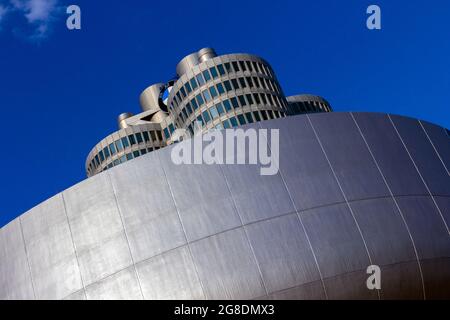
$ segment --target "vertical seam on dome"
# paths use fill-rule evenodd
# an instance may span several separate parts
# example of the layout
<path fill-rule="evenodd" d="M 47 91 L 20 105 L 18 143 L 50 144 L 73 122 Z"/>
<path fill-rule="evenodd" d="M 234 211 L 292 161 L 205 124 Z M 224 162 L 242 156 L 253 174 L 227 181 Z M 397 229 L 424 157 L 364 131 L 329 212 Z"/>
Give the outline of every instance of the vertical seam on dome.
<path fill-rule="evenodd" d="M 84 295 L 87 301 L 87 296 L 86 289 L 83 278 L 79 261 L 78 255 L 73 237 L 72 229 L 70 223 L 70 221 L 68 217 L 66 203 L 65 199 L 64 194 L 65 193 L 61 192 L 61 196 L 63 204 L 64 211 L 66 218 L 66 219 L 68 226 L 71 239 L 72 245 L 78 268 L 83 291 Z M 74 293 L 78 291 L 73 292 Z"/>
<path fill-rule="evenodd" d="M 410 238 L 413 248 L 417 261 L 421 280 L 422 288 L 423 299 L 426 300 L 426 293 L 423 274 L 422 268 L 416 245 L 408 224 L 398 203 L 380 167 L 362 131 L 353 114 L 354 113 L 350 113 L 351 116 L 361 136 L 364 141 L 369 152 L 377 168 L 380 173 L 393 201 L 404 224 Z"/>
<path fill-rule="evenodd" d="M 145 301 L 145 296 L 144 296 L 142 287 L 139 275 L 137 271 L 136 263 L 135 263 L 131 249 L 128 236 L 123 219 L 119 204 L 117 197 L 115 188 L 109 171 L 107 171 L 106 174 L 108 177 L 113 193 L 118 213 L 122 226 L 125 237 L 129 251 L 131 260 L 138 284 L 139 288 L 142 297 Z M 124 268 L 125 270 L 128 268 Z"/>
<path fill-rule="evenodd" d="M 422 121 L 418 120 L 419 123 L 424 132 L 433 148 L 435 152 L 440 160 L 446 171 L 449 176 L 450 174 L 450 173 L 441 156 L 434 144 L 432 140 L 428 134 L 424 126 L 423 125 Z"/>
<path fill-rule="evenodd" d="M 24 247 L 25 254 L 27 262 L 28 269 L 30 276 L 30 280 L 32 288 L 33 294 L 35 300 L 37 299 L 33 277 L 33 276 L 29 259 L 24 235 L 23 233 L 22 218 L 23 217 L 19 216 L 19 223 L 20 231 Z"/>
<path fill-rule="evenodd" d="M 193 256 L 192 252 L 185 228 L 183 223 L 181 217 L 173 192 L 172 188 L 168 179 L 163 163 L 161 159 L 160 153 L 158 153 L 158 159 L 164 175 L 165 180 L 168 186 L 172 200 L 174 204 L 177 214 L 183 233 L 186 243 L 187 248 L 198 280 L 203 293 L 203 296 L 206 301 L 208 297 L 201 278 L 199 274 L 197 266 Z"/>
<path fill-rule="evenodd" d="M 321 270 L 318 262 L 317 257 L 309 237 L 308 233 L 300 215 L 300 213 L 295 203 L 282 173 L 281 167 L 280 163 L 278 163 L 279 173 L 283 183 L 285 187 L 289 197 L 292 204 L 298 220 L 299 221 L 304 233 L 306 238 L 313 257 L 317 270 L 318 271 L 323 290 L 326 300 L 329 300 L 328 295 Z M 261 130 L 262 128 L 261 121 L 259 121 L 258 123 L 257 121 L 257 125 Z M 271 150 L 270 148 L 269 141 L 266 141 L 269 150 Z"/>
<path fill-rule="evenodd" d="M 240 223 L 245 235 L 247 242 L 248 243 L 258 270 L 262 283 L 266 295 L 269 295 L 268 289 L 263 276 L 261 268 L 252 244 L 250 240 L 247 232 L 246 227 L 243 222 L 242 218 L 237 208 L 236 202 L 232 193 L 227 179 L 223 169 L 221 165 L 219 165 L 221 172 L 226 184 L 229 193 L 233 203 L 233 208 L 237 215 L 239 219 Z"/>
<path fill-rule="evenodd" d="M 401 141 L 403 146 L 408 154 L 408 155 L 412 162 L 421 179 L 435 206 L 446 229 L 447 230 L 447 234 L 450 235 L 450 233 L 449 228 L 441 211 L 435 200 L 434 196 L 429 188 L 429 187 L 419 169 L 410 152 L 406 145 L 390 115 L 388 113 L 388 117 L 397 134 Z"/>
<path fill-rule="evenodd" d="M 340 190 L 352 217 L 354 221 L 361 238 L 367 254 L 370 264 L 373 265 L 372 257 L 371 256 L 368 247 L 361 229 L 351 206 L 339 180 L 328 156 L 319 137 L 309 116 L 306 113 L 306 116 L 317 140 L 322 151 L 330 168 L 338 186 Z M 380 290 L 377 290 L 378 299 L 381 300 Z"/>

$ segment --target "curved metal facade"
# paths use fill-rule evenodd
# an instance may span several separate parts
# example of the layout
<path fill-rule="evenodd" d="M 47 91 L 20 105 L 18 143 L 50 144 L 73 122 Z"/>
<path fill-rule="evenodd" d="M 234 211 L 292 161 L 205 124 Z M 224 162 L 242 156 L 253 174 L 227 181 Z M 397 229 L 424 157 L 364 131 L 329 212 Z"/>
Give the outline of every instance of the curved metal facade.
<path fill-rule="evenodd" d="M 278 128 L 280 135 L 280 169 L 277 175 L 261 176 L 257 165 L 174 165 L 170 158 L 172 146 L 156 151 L 94 176 L 49 199 L 0 229 L 0 299 L 240 299 L 266 298 L 283 299 L 338 299 L 347 298 L 380 299 L 413 298 L 417 299 L 450 298 L 450 240 L 448 227 L 450 223 L 450 139 L 443 128 L 424 122 L 404 117 L 369 113 L 321 113 L 310 115 L 302 115 L 251 124 L 247 127 Z M 381 266 L 381 291 L 366 289 L 366 267 L 372 264 Z"/>

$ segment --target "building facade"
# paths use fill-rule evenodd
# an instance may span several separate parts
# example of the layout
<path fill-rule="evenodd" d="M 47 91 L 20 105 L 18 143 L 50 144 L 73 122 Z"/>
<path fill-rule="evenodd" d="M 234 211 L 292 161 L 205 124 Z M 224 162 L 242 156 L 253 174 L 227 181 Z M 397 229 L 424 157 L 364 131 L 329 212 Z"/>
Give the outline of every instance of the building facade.
<path fill-rule="evenodd" d="M 178 126 L 189 126 L 194 118 L 216 105 L 218 100 L 205 102 L 187 117 L 179 116 L 197 94 L 227 80 L 215 80 L 184 97 L 180 89 L 207 69 L 212 77 L 211 68 L 227 61 L 202 58 L 201 51 L 177 66 L 179 77 L 165 100 L 160 90 L 168 85 L 147 90 L 141 100 L 151 99 L 166 102 L 168 109 L 150 107 L 137 116 L 125 115 L 119 118 L 119 131 L 106 138 L 95 150 L 109 152 L 106 163 L 114 162 L 123 153 L 139 150 L 140 155 L 131 161 L 123 161 L 108 170 L 88 171 L 91 177 L 43 202 L 0 229 L 0 299 L 450 299 L 450 148 L 448 132 L 443 128 L 424 121 L 389 114 L 334 112 L 313 112 L 331 110 L 326 100 L 309 96 L 282 99 L 283 105 L 255 106 L 260 117 L 263 110 L 280 111 L 280 117 L 244 124 L 241 129 L 279 129 L 279 169 L 276 175 L 260 175 L 259 165 L 187 164 L 175 165 L 172 160 L 172 149 L 191 141 L 182 141 L 170 146 L 164 132 L 168 119 Z M 381 268 L 381 290 L 369 290 L 366 284 L 370 264 Z M 253 110 L 239 104 L 239 108 L 226 112 L 205 127 L 212 126 Z M 221 102 L 232 98 L 255 93 L 244 90 L 219 98 Z M 274 79 L 273 71 L 261 62 L 270 72 L 263 78 Z M 200 65 L 197 71 L 189 73 L 192 68 Z M 117 141 L 122 141 L 122 149 L 118 148 Z"/>
<path fill-rule="evenodd" d="M 88 177 L 139 156 L 173 143 L 172 134 L 177 129 L 185 129 L 193 136 L 195 123 L 201 125 L 200 131 L 231 128 L 256 122 L 284 117 L 290 115 L 318 112 L 332 112 L 330 104 L 323 98 L 311 95 L 299 95 L 286 98 L 270 64 L 260 57 L 247 54 L 230 54 L 218 56 L 212 48 L 205 48 L 183 58 L 176 67 L 177 78 L 164 83 L 154 84 L 145 89 L 140 96 L 141 113 L 134 116 L 130 113 L 121 114 L 118 119 L 119 130 L 104 139 L 95 146 L 88 156 L 86 162 L 86 172 Z"/>

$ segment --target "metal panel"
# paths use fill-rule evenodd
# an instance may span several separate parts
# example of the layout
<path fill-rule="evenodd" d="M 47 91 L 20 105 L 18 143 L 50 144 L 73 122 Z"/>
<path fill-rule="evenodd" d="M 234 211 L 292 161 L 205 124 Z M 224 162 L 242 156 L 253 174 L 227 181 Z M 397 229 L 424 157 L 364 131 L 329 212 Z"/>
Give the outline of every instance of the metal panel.
<path fill-rule="evenodd" d="M 421 121 L 422 126 L 432 143 L 438 154 L 445 166 L 447 170 L 450 170 L 450 138 L 445 129 L 441 127 L 432 124 L 425 121 Z"/>
<path fill-rule="evenodd" d="M 68 216 L 72 231 L 74 243 L 77 251 L 80 252 L 91 248 L 100 244 L 113 236 L 123 233 L 123 229 L 116 203 L 115 197 L 108 176 L 103 173 L 90 178 L 63 192 Z"/>
<path fill-rule="evenodd" d="M 324 280 L 325 285 L 329 299 L 333 300 L 350 299 L 354 299 L 375 300 L 379 298 L 378 295 L 377 290 L 368 290 L 366 283 L 368 276 L 364 270 L 355 271 L 350 273 L 343 273 L 333 277 Z"/>
<path fill-rule="evenodd" d="M 285 290 L 277 292 L 271 295 L 271 298 L 277 300 L 322 300 L 326 299 L 325 292 L 324 294 L 323 286 L 321 281 L 316 281 L 311 283 L 303 284 L 299 286 Z"/>
<path fill-rule="evenodd" d="M 445 257 L 450 257 L 450 238 L 445 228 L 443 221 L 430 197 L 398 197 L 397 201 L 403 213 L 415 242 L 420 260 Z"/>
<path fill-rule="evenodd" d="M 182 227 L 166 180 L 157 155 L 151 154 L 135 159 L 134 163 L 126 163 L 120 166 L 120 170 L 113 169 L 109 171 L 124 223 L 135 263 L 139 262 L 163 252 L 179 246 L 186 242 Z"/>
<path fill-rule="evenodd" d="M 404 262 L 380 266 L 381 272 L 381 289 L 380 291 L 381 299 L 385 300 L 398 299 L 412 299 L 416 300 L 424 298 L 423 293 L 422 282 L 419 274 L 418 273 L 418 266 L 417 261 L 413 261 L 409 262 Z M 368 273 L 365 277 L 369 277 Z"/>
<path fill-rule="evenodd" d="M 354 117 L 378 164 L 391 190 L 394 195 L 416 194 L 426 195 L 427 191 L 409 156 L 389 119 L 387 115 L 382 114 L 364 113 L 354 113 Z"/>
<path fill-rule="evenodd" d="M 82 276 L 85 286 L 104 278 L 132 264 L 130 252 L 126 240 L 125 235 L 122 233 L 104 242 L 98 246 L 92 248 L 78 253 L 78 257 Z"/>
<path fill-rule="evenodd" d="M 232 207 L 232 199 L 220 167 L 219 165 L 191 165 L 187 164 L 175 165 L 171 159 L 170 149 L 158 152 L 161 157 L 161 162 L 164 168 L 175 199 L 176 204 L 189 241 L 193 241 L 216 233 L 236 227 L 240 225 L 240 220 L 235 209 Z M 185 141 L 184 143 L 188 143 L 191 141 Z"/>
<path fill-rule="evenodd" d="M 340 202 L 344 201 L 341 193 L 328 164 L 307 119 L 305 115 L 300 115 L 276 120 L 259 122 L 261 128 L 275 129 L 279 129 L 280 153 L 280 172 L 282 173 L 296 206 L 298 210 L 302 210 L 332 203 Z"/>
<path fill-rule="evenodd" d="M 269 293 L 279 291 L 294 286 L 318 280 L 320 280 L 320 276 L 309 245 L 298 218 L 296 214 L 277 218 L 249 225 L 247 228 L 248 235 L 261 269 L 262 274 Z"/>
<path fill-rule="evenodd" d="M 63 300 L 86 300 L 86 296 L 84 290 L 85 289 L 78 291 L 64 298 Z"/>
<path fill-rule="evenodd" d="M 390 116 L 408 150 L 419 170 L 423 178 L 427 184 L 432 194 L 441 195 L 450 195 L 450 177 L 439 158 L 435 152 L 432 145 L 417 120 L 409 118 L 397 116 Z"/>
<path fill-rule="evenodd" d="M 309 210 L 301 213 L 305 228 L 309 236 L 321 270 L 323 277 L 326 278 L 367 268 L 370 264 L 362 239 L 358 231 L 354 220 L 346 204 L 339 204 L 331 206 Z"/>
<path fill-rule="evenodd" d="M 123 300 L 141 300 L 142 296 L 140 291 L 138 282 L 135 271 L 134 266 L 121 271 L 101 281 L 97 282 L 86 288 L 86 295 L 89 300 L 114 300 L 118 299 Z"/>
<path fill-rule="evenodd" d="M 188 249 L 186 246 L 168 252 L 143 262 L 137 265 L 137 269 L 143 292 L 145 299 L 155 300 L 166 299 L 205 299 L 204 294 Z"/>
<path fill-rule="evenodd" d="M 61 194 L 59 194 L 36 207 L 22 217 L 22 225 L 24 237 L 27 248 L 29 261 L 34 281 L 35 292 L 38 299 L 60 299 L 82 288 L 80 273 L 72 241 L 70 230 L 65 212 L 63 200 Z"/>
<path fill-rule="evenodd" d="M 315 130 L 337 177 L 348 200 L 362 199 L 389 195 L 388 190 L 370 154 L 368 149 L 349 113 L 331 113 L 330 116 L 322 117 L 319 115 L 308 115 Z"/>
<path fill-rule="evenodd" d="M 1 229 L 0 230 L 0 243 L 0 299 L 12 299 L 16 300 L 27 299 L 34 299 L 34 295 L 31 277 L 23 240 L 19 218 L 17 218 Z"/>
<path fill-rule="evenodd" d="M 428 260 L 422 262 L 422 266 L 426 283 L 427 299 L 433 300 L 434 299 L 441 299 L 448 300 L 450 296 L 450 260 L 447 256 L 447 258 Z"/>
<path fill-rule="evenodd" d="M 444 219 L 446 222 L 447 226 L 450 226 L 450 197 L 435 197 L 435 201 L 436 201 L 438 207 L 439 207 Z"/>
<path fill-rule="evenodd" d="M 254 297 L 262 296 L 266 294 L 257 266 L 250 247 L 243 230 L 239 228 L 207 238 L 191 244 L 194 261 L 205 290 L 207 299 L 248 299 Z"/>

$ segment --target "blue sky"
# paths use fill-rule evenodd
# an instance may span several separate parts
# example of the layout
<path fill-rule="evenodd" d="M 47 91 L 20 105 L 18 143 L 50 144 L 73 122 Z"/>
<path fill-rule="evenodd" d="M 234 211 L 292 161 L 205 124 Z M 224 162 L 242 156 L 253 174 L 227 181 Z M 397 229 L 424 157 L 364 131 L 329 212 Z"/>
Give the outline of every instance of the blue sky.
<path fill-rule="evenodd" d="M 365 0 L 255 1 L 120 1 L 0 0 L 0 58 L 1 158 L 0 226 L 39 203 L 85 178 L 84 165 L 87 154 L 98 141 L 116 129 L 116 116 L 124 111 L 139 112 L 138 98 L 141 91 L 150 84 L 167 80 L 175 76 L 175 66 L 182 57 L 203 47 L 213 46 L 219 54 L 243 52 L 260 55 L 271 63 L 287 95 L 302 93 L 320 94 L 328 99 L 336 111 L 366 111 L 387 112 L 411 116 L 450 127 L 450 2 L 445 0 L 429 2 L 419 0 L 397 1 Z M 382 12 L 382 31 L 369 31 L 366 27 L 366 8 L 371 4 L 380 5 Z M 67 31 L 65 8 L 71 4 L 80 5 L 82 13 L 82 30 Z"/>

